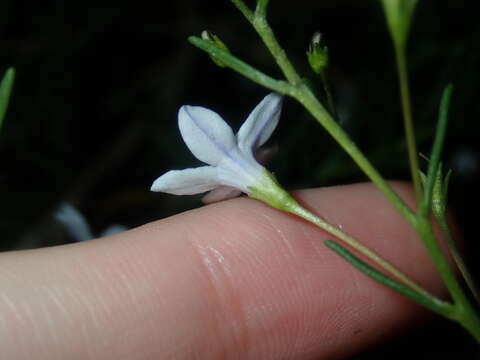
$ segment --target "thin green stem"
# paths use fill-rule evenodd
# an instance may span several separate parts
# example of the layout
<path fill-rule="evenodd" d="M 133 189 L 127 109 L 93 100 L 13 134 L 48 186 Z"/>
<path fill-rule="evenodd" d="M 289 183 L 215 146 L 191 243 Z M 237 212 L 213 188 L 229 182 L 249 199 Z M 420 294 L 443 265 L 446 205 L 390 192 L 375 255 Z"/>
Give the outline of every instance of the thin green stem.
<path fill-rule="evenodd" d="M 395 51 L 399 80 L 399 84 L 401 99 L 404 124 L 409 161 L 411 175 L 413 182 L 417 200 L 419 203 L 422 198 L 422 190 L 419 172 L 418 155 L 415 138 L 411 105 L 406 57 L 404 45 L 397 45 L 395 42 Z"/>
<path fill-rule="evenodd" d="M 265 17 L 256 15 L 252 24 L 276 61 L 288 81 L 292 86 L 294 91 L 292 96 L 298 100 L 330 134 L 344 149 L 367 175 L 380 189 L 386 196 L 393 203 L 412 225 L 415 225 L 416 219 L 415 214 L 382 177 L 339 125 L 334 120 L 303 82 L 288 58 L 285 52 L 276 39 L 274 34 Z"/>
<path fill-rule="evenodd" d="M 441 214 L 436 214 L 436 218 L 442 231 L 444 235 L 450 252 L 453 258 L 465 281 L 472 293 L 477 303 L 480 303 L 480 292 L 473 279 L 470 273 L 457 248 L 446 217 L 444 212 Z"/>
<path fill-rule="evenodd" d="M 269 2 L 269 0 L 258 0 L 255 12 L 256 15 L 262 17 L 266 17 L 266 12 Z"/>
<path fill-rule="evenodd" d="M 363 171 L 371 180 L 385 195 L 396 207 L 405 218 L 415 227 L 417 218 L 410 208 L 399 196 L 374 167 L 340 126 L 333 119 L 307 87 L 303 86 L 293 95 L 313 116 L 326 130 L 342 147 L 352 158 Z"/>
<path fill-rule="evenodd" d="M 260 13 L 255 13 L 253 22 L 252 23 L 255 29 L 272 55 L 288 81 L 291 85 L 296 86 L 302 83 L 302 80 L 295 70 L 293 66 L 282 47 L 279 44 L 274 34 L 265 17 Z"/>
<path fill-rule="evenodd" d="M 210 44 L 203 44 L 200 39 L 190 38 L 192 43 L 220 59 L 229 67 L 241 73 L 245 76 L 273 90 L 289 95 L 298 100 L 345 150 L 372 181 L 396 207 L 399 211 L 416 230 L 422 239 L 453 298 L 455 310 L 451 317 L 460 323 L 480 342 L 480 319 L 466 297 L 438 244 L 434 235 L 432 225 L 427 217 L 415 214 L 411 209 L 388 184 L 343 130 L 334 120 L 302 80 L 295 70 L 284 51 L 277 42 L 272 30 L 268 24 L 264 12 L 268 1 L 259 0 L 262 4 L 257 5 L 257 10 L 251 18 L 250 10 L 246 8 L 242 2 L 231 0 L 251 22 L 271 53 L 287 79 L 288 83 L 273 79 L 258 71 L 224 51 Z M 412 176 L 418 201 L 420 202 L 422 198 L 417 152 L 415 143 L 408 85 L 408 77 L 404 47 L 396 47 L 397 62 L 399 70 L 400 86 L 407 138 Z M 355 240 L 352 242 L 348 235 L 344 234 L 303 208 L 275 206 L 280 209 L 296 214 L 337 236 L 355 249 L 382 266 L 392 266 L 383 260 Z M 433 296 L 412 282 L 411 289 L 419 288 L 427 296 Z M 393 267 L 394 272 L 402 278 L 403 274 Z M 278 204 L 278 199 L 273 201 Z M 412 281 L 407 278 L 406 282 Z"/>
<path fill-rule="evenodd" d="M 253 13 L 247 5 L 241 0 L 230 0 L 245 17 L 249 22 L 252 22 L 253 20 Z"/>
<path fill-rule="evenodd" d="M 449 183 L 444 184 L 443 181 L 440 160 L 447 129 L 449 107 L 453 88 L 450 84 L 444 91 L 440 105 L 439 118 L 429 164 L 423 198 L 420 205 L 420 210 L 418 214 L 419 221 L 417 229 L 434 262 L 453 298 L 456 306 L 459 306 L 460 322 L 472 323 L 477 322 L 476 326 L 480 326 L 480 322 L 474 308 L 470 303 L 463 290 L 449 263 L 441 249 L 433 232 L 430 220 L 430 212 L 432 209 L 432 203 L 434 196 L 437 202 L 433 204 L 433 212 L 438 220 L 447 240 L 447 244 L 453 257 L 465 280 L 474 294 L 478 299 L 478 293 L 471 277 L 455 246 L 445 217 L 446 187 Z M 476 331 L 480 331 L 479 327 Z"/>
<path fill-rule="evenodd" d="M 261 72 L 234 56 L 226 50 L 220 48 L 211 42 L 194 36 L 188 37 L 189 42 L 213 56 L 221 60 L 227 68 L 228 67 L 241 74 L 247 78 L 267 88 L 282 94 L 291 96 L 295 89 L 286 81 L 275 79 Z"/>
<path fill-rule="evenodd" d="M 292 198 L 291 200 L 287 202 L 283 210 L 296 215 L 314 224 L 318 227 L 333 235 L 354 249 L 393 275 L 402 282 L 422 295 L 431 299 L 436 299 L 434 296 L 417 284 L 406 275 L 404 274 L 394 266 L 382 258 L 376 253 L 362 244 L 357 240 L 323 219 L 317 216 L 300 205 Z"/>
<path fill-rule="evenodd" d="M 454 302 L 456 310 L 456 320 L 460 323 L 480 342 L 480 319 L 475 309 L 466 296 L 460 284 L 443 252 L 438 243 L 433 231 L 432 225 L 428 218 L 419 216 L 416 229 L 424 243 L 436 267 Z"/>
<path fill-rule="evenodd" d="M 412 280 L 391 264 L 382 258 L 376 253 L 362 244 L 356 239 L 330 223 L 301 206 L 287 191 L 283 189 L 274 176 L 274 175 L 265 170 L 265 176 L 259 186 L 249 188 L 249 196 L 282 211 L 288 212 L 304 219 L 334 236 L 394 276 L 399 280 L 425 297 L 437 302 L 435 297 Z"/>
<path fill-rule="evenodd" d="M 272 31 L 266 21 L 255 20 L 257 25 L 254 25 L 279 65 L 289 83 L 274 79 L 264 74 L 208 41 L 203 40 L 197 37 L 189 37 L 189 42 L 219 59 L 228 67 L 240 73 L 251 80 L 279 93 L 291 96 L 299 101 L 340 145 L 344 149 L 371 180 L 397 208 L 404 217 L 415 227 L 417 218 L 414 213 L 385 180 L 353 142 L 348 135 L 337 123 L 303 82 L 288 59 L 285 53 L 276 40 Z"/>
<path fill-rule="evenodd" d="M 423 294 L 410 287 L 400 283 L 379 271 L 363 261 L 341 245 L 331 240 L 326 240 L 325 244 L 331 249 L 362 272 L 368 276 L 388 287 L 406 296 L 412 300 L 422 305 L 435 312 L 448 318 L 453 319 L 454 311 L 455 310 L 451 303 L 446 302 L 436 298 L 427 297 Z"/>

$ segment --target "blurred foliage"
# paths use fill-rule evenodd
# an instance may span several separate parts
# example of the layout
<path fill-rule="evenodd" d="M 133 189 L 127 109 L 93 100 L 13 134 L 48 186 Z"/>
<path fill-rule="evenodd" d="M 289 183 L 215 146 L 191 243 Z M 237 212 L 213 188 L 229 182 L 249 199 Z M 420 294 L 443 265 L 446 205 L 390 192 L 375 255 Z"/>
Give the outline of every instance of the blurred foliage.
<path fill-rule="evenodd" d="M 78 207 L 91 222 L 94 232 L 115 222 L 131 227 L 199 206 L 199 197 L 178 197 L 148 192 L 152 181 L 166 170 L 199 164 L 183 144 L 176 126 L 176 112 L 182 104 L 200 105 L 214 109 L 236 128 L 267 91 L 228 70 L 216 67 L 207 56 L 187 43 L 187 36 L 209 29 L 223 40 L 233 53 L 270 74 L 278 76 L 279 72 L 254 32 L 227 0 L 198 1 L 178 0 L 174 2 L 109 0 L 97 1 L 50 1 L 3 0 L 0 6 L 0 74 L 13 65 L 16 69 L 16 80 L 9 110 L 0 137 L 1 250 L 27 248 L 65 243 L 64 234 L 51 217 L 59 202 L 68 201 Z M 342 125 L 388 178 L 408 179 L 408 174 L 393 52 L 381 7 L 377 0 L 303 1 L 295 4 L 274 0 L 269 17 L 280 41 L 302 73 L 313 78 L 304 53 L 315 30 L 322 33 L 329 48 L 331 81 Z M 420 149 L 428 157 L 441 91 L 449 81 L 455 85 L 444 167 L 454 169 L 450 199 L 465 237 L 468 254 L 477 253 L 474 204 L 479 200 L 476 188 L 479 178 L 478 118 L 480 107 L 477 97 L 480 74 L 480 24 L 478 20 L 479 3 L 466 0 L 420 0 L 414 20 L 409 49 L 413 106 Z M 366 180 L 356 167 L 299 105 L 287 99 L 279 128 L 272 142 L 281 144 L 279 154 L 270 167 L 287 188 L 323 186 Z"/>
<path fill-rule="evenodd" d="M 4 117 L 7 110 L 11 92 L 12 90 L 14 79 L 14 69 L 10 67 L 5 73 L 0 80 L 0 131 L 2 126 Z"/>

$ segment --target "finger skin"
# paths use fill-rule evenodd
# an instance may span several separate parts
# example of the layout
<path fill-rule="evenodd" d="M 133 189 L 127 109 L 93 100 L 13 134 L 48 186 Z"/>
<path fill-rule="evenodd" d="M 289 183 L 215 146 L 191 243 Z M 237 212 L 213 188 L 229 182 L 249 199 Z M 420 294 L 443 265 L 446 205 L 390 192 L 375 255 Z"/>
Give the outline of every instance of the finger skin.
<path fill-rule="evenodd" d="M 5 253 L 0 255 L 0 348 L 5 359 L 96 359 L 263 359 L 333 359 L 348 355 L 404 327 L 422 312 L 418 307 L 363 275 L 324 246 L 323 241 L 331 236 L 299 218 L 280 212 L 252 199 L 240 198 L 211 205 L 152 223 L 115 236 L 77 244 L 29 251 Z M 295 196 L 308 207 L 363 241 L 431 290 L 441 292 L 439 281 L 421 243 L 394 209 L 371 184 L 358 184 L 296 192 Z M 408 187 L 397 184 L 397 189 L 407 198 L 412 198 Z"/>

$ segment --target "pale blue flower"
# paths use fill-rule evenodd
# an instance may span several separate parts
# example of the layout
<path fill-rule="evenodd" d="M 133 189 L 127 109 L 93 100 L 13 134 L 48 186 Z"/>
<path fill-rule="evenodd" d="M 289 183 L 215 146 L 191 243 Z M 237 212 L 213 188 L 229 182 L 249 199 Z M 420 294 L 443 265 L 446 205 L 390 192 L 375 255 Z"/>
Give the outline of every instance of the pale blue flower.
<path fill-rule="evenodd" d="M 159 177 L 152 185 L 151 190 L 179 195 L 188 195 L 212 191 L 204 198 L 205 202 L 217 201 L 236 196 L 242 192 L 248 194 L 255 188 L 261 188 L 263 184 L 271 182 L 269 174 L 263 166 L 259 164 L 255 158 L 255 153 L 270 137 L 277 125 L 281 111 L 282 97 L 276 93 L 270 93 L 252 111 L 235 136 L 229 125 L 216 113 L 203 107 L 185 105 L 180 108 L 178 115 L 178 123 L 182 137 L 190 151 L 200 160 L 209 165 L 181 170 L 172 170 Z"/>

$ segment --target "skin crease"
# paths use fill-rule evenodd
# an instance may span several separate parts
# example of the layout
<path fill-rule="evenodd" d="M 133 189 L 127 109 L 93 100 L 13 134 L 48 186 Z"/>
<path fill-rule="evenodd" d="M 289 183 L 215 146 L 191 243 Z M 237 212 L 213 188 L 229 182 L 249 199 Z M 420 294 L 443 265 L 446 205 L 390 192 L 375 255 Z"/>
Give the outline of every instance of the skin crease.
<path fill-rule="evenodd" d="M 335 359 L 351 355 L 409 325 L 424 312 L 416 305 L 363 275 L 327 248 L 322 241 L 332 237 L 297 217 L 280 212 L 252 199 L 239 198 L 207 206 L 146 225 L 111 237 L 75 244 L 35 250 L 0 254 L 0 346 L 3 358 L 20 360 L 93 359 L 139 360 L 150 359 Z M 371 184 L 357 184 L 295 192 L 295 197 L 305 205 L 366 243 L 434 293 L 441 294 L 443 290 L 422 244 L 396 211 Z M 412 198 L 409 186 L 396 184 L 397 189 L 411 204 Z"/>

